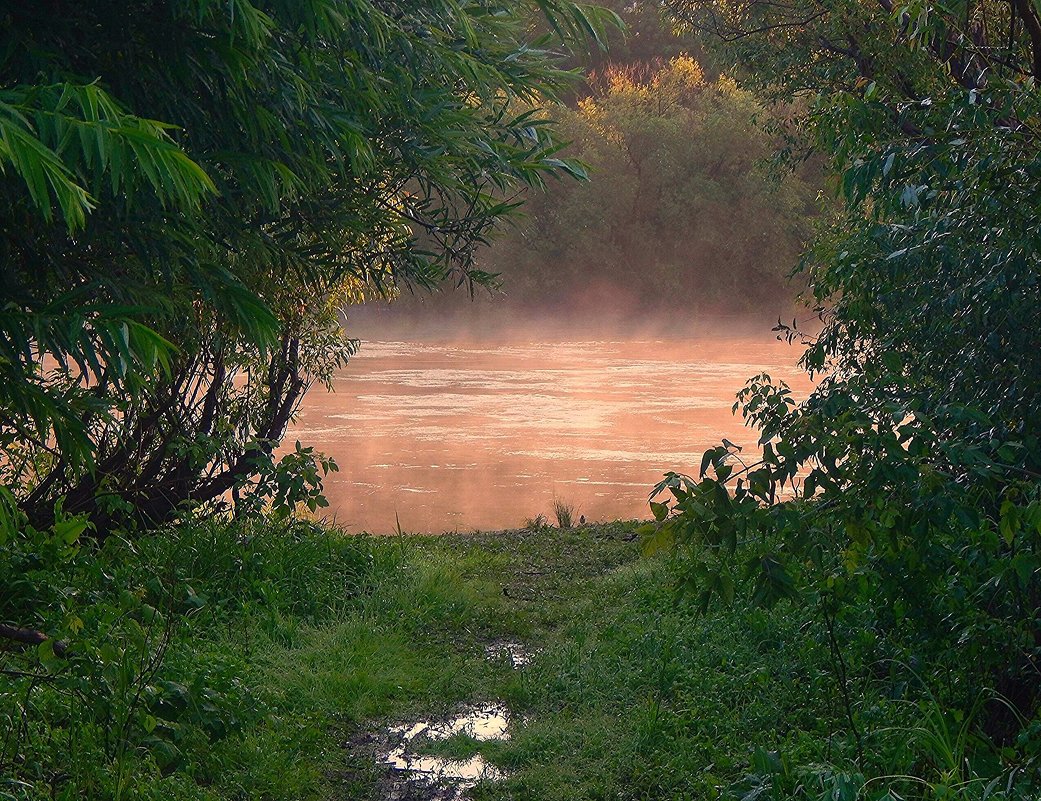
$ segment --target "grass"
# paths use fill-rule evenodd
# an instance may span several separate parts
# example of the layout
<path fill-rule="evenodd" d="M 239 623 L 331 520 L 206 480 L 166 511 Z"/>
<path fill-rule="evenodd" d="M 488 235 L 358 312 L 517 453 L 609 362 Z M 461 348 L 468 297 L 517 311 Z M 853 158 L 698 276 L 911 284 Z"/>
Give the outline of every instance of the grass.
<path fill-rule="evenodd" d="M 570 535 L 524 535 L 512 541 L 491 538 L 481 543 L 452 544 L 467 556 L 493 557 L 476 575 L 494 575 L 507 589 L 528 640 L 541 646 L 528 669 L 510 674 L 496 690 L 526 721 L 508 742 L 482 744 L 481 753 L 511 774 L 505 782 L 481 788 L 481 799 L 717 798 L 719 785 L 738 782 L 748 769 L 754 745 L 781 750 L 801 759 L 823 759 L 825 743 L 809 733 L 821 729 L 820 709 L 832 707 L 827 697 L 833 685 L 825 670 L 825 653 L 801 644 L 803 621 L 789 609 L 770 613 L 749 609 L 705 619 L 674 605 L 668 561 L 638 559 L 629 526 L 580 529 Z"/>
<path fill-rule="evenodd" d="M 534 517 L 525 519 L 524 525 L 524 529 L 532 531 L 536 531 L 548 527 L 548 519 L 541 513 Z M 474 532 L 479 534 L 482 532 Z"/>
<path fill-rule="evenodd" d="M 477 751 L 509 774 L 506 781 L 477 787 L 478 799 L 716 798 L 751 772 L 757 746 L 805 764 L 837 756 L 832 733 L 842 727 L 821 638 L 810 636 L 813 622 L 791 606 L 770 612 L 740 608 L 703 617 L 673 602 L 673 567 L 666 558 L 641 559 L 631 523 L 430 537 L 350 538 L 311 526 L 237 531 L 215 525 L 181 530 L 128 549 L 109 548 L 85 568 L 118 582 L 147 564 L 171 586 L 191 589 L 192 602 L 145 694 L 160 699 L 141 708 L 158 716 L 173 682 L 188 700 L 150 733 L 139 715 L 120 767 L 98 745 L 104 724 L 84 712 L 81 726 L 70 728 L 63 710 L 71 701 L 48 682 L 33 687 L 22 764 L 5 764 L 0 798 L 271 799 L 378 799 L 381 775 L 365 742 L 386 723 L 447 714 L 468 702 L 503 700 L 513 712 L 514 734 L 508 741 L 477 742 L 459 737 L 434 745 L 435 750 L 470 755 Z M 521 641 L 533 657 L 522 671 L 485 656 L 486 645 L 504 640 Z M 0 699 L 9 714 L 25 699 L 26 684 L 18 684 Z M 115 591 L 100 578 L 96 598 Z M 19 668 L 40 669 L 23 653 Z"/>
<path fill-rule="evenodd" d="M 574 526 L 575 509 L 574 505 L 565 502 L 559 499 L 555 499 L 553 505 L 554 515 L 557 521 L 558 527 L 562 529 L 570 529 Z"/>

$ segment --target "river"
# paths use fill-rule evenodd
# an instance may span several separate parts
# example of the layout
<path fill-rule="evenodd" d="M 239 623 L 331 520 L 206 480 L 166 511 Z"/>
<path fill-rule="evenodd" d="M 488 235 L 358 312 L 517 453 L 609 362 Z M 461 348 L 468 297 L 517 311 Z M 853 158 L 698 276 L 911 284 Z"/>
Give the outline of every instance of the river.
<path fill-rule="evenodd" d="M 326 480 L 327 516 L 350 531 L 379 533 L 464 531 L 518 527 L 541 513 L 552 521 L 554 500 L 570 504 L 590 521 L 648 516 L 647 492 L 666 470 L 695 473 L 704 450 L 726 437 L 741 445 L 753 445 L 758 437 L 731 413 L 734 397 L 747 378 L 765 371 L 792 384 L 798 396 L 810 385 L 796 367 L 800 349 L 774 341 L 768 333 L 750 338 L 644 339 L 467 344 L 408 340 L 369 340 L 335 379 L 333 393 L 317 386 L 309 392 L 286 441 L 300 440 L 334 457 L 341 469 Z"/>

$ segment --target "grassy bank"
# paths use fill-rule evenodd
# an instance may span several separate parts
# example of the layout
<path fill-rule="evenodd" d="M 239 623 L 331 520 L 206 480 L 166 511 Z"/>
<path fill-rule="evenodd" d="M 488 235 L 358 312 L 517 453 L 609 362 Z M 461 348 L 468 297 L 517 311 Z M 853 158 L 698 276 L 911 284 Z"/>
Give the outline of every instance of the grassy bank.
<path fill-rule="evenodd" d="M 187 528 L 134 545 L 111 541 L 99 553 L 84 547 L 50 565 L 13 562 L 22 584 L 4 601 L 47 611 L 35 623 L 47 631 L 68 631 L 68 651 L 59 657 L 43 648 L 2 653 L 1 725 L 4 730 L 1 798 L 245 799 L 380 798 L 387 771 L 375 759 L 371 745 L 388 723 L 442 715 L 470 702 L 502 700 L 512 713 L 511 739 L 476 744 L 457 737 L 439 747 L 466 755 L 480 750 L 507 778 L 473 789 L 479 799 L 715 798 L 728 788 L 739 797 L 784 765 L 843 760 L 842 715 L 821 634 L 798 607 L 782 606 L 770 612 L 736 607 L 703 617 L 673 600 L 669 557 L 641 558 L 630 523 L 601 526 L 420 538 L 350 538 L 309 525 L 238 530 L 219 526 Z M 487 654 L 489 643 L 521 641 L 533 657 L 521 670 Z"/>

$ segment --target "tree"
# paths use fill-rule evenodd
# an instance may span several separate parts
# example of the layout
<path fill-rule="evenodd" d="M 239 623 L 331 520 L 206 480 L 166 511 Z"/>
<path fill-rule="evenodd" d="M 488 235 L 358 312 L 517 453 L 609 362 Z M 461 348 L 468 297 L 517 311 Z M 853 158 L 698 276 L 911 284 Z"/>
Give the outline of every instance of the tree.
<path fill-rule="evenodd" d="M 607 0 L 600 4 L 616 13 L 625 24 L 624 31 L 608 30 L 606 46 L 582 55 L 586 73 L 598 74 L 610 68 L 647 66 L 687 55 L 694 57 L 711 78 L 716 77 L 714 65 L 708 63 L 709 53 L 702 47 L 700 34 L 676 23 L 669 15 L 667 6 L 659 0 Z"/>
<path fill-rule="evenodd" d="M 767 163 L 775 144 L 762 122 L 769 114 L 751 93 L 739 89 L 730 78 L 708 79 L 692 56 L 679 56 L 670 60 L 604 69 L 588 77 L 591 95 L 560 114 L 561 133 L 573 141 L 569 152 L 591 167 L 596 180 L 556 187 L 554 192 L 531 193 L 524 219 L 486 254 L 488 270 L 501 273 L 512 302 L 602 311 L 606 306 L 620 313 L 644 314 L 654 309 L 683 310 L 693 316 L 715 312 L 750 312 L 768 306 L 773 313 L 786 308 L 785 274 L 807 240 L 816 211 L 812 169 L 775 180 Z"/>
<path fill-rule="evenodd" d="M 548 170 L 581 174 L 577 165 L 557 157 L 558 146 L 539 112 L 510 113 L 518 98 L 534 106 L 554 97 L 570 80 L 551 47 L 602 31 L 613 17 L 588 7 L 550 0 L 529 3 L 335 0 L 71 4 L 57 1 L 5 8 L 2 26 L 4 85 L 0 99 L 0 198 L 4 272 L 0 298 L 0 468 L 13 500 L 36 526 L 46 526 L 57 514 L 88 514 L 99 534 L 127 522 L 150 526 L 172 518 L 185 504 L 210 502 L 261 473 L 269 477 L 252 488 L 276 494 L 297 481 L 273 474 L 272 452 L 308 383 L 327 375 L 352 352 L 336 319 L 343 300 L 402 286 L 485 282 L 472 254 L 514 204 L 504 200 L 512 186 L 538 184 Z M 525 24 L 534 10 L 544 15 L 555 35 L 529 42 Z M 295 465 L 315 479 L 306 450 Z"/>
<path fill-rule="evenodd" d="M 818 602 L 825 620 L 849 626 L 846 647 L 864 666 L 865 680 L 895 687 L 908 663 L 947 708 L 979 724 L 994 742 L 1020 746 L 1003 754 L 1010 777 L 1035 764 L 1036 741 L 1028 725 L 1040 707 L 1035 668 L 1041 654 L 1034 611 L 1041 600 L 1039 506 L 1041 351 L 1037 348 L 1039 248 L 1036 225 L 1041 189 L 1038 166 L 1038 11 L 1020 2 L 891 5 L 887 0 L 733 4 L 679 0 L 670 4 L 684 22 L 720 36 L 748 82 L 777 98 L 808 97 L 810 111 L 791 129 L 793 145 L 830 157 L 844 208 L 801 263 L 822 328 L 809 339 L 804 365 L 822 379 L 806 402 L 795 405 L 786 389 L 760 376 L 738 400 L 747 420 L 761 429 L 762 453 L 752 458 L 725 444 L 706 453 L 699 481 L 671 474 L 660 487 L 673 501 L 656 509 L 670 533 L 691 544 L 698 554 L 691 576 L 705 596 L 730 594 L 740 575 L 753 580 L 760 601 L 802 594 Z M 750 543 L 743 568 L 733 568 L 739 543 Z M 1001 697 L 973 719 L 973 710 L 996 693 Z M 853 735 L 864 722 L 849 706 Z M 782 323 L 781 335 L 801 336 Z"/>

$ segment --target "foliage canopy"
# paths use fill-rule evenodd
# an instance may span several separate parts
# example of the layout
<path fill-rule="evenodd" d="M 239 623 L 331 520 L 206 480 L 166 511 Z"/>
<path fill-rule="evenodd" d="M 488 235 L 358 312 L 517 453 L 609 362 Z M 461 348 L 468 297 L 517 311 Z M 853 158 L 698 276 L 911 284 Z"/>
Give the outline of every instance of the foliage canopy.
<path fill-rule="evenodd" d="M 504 198 L 554 172 L 583 177 L 582 166 L 565 158 L 539 105 L 551 103 L 575 78 L 563 65 L 569 49 L 600 38 L 614 15 L 562 0 L 416 0 L 264 0 L 5 4 L 0 21 L 0 503 L 0 653 L 18 652 L 3 664 L 0 796 L 127 797 L 129 761 L 164 776 L 177 768 L 182 750 L 200 750 L 242 729 L 230 702 L 239 682 L 214 658 L 191 679 L 162 667 L 176 629 L 208 603 L 195 589 L 198 568 L 225 570 L 227 597 L 278 614 L 281 587 L 308 603 L 285 610 L 310 617 L 344 605 L 367 566 L 359 548 L 329 534 L 300 550 L 299 529 L 269 520 L 275 545 L 250 549 L 241 540 L 263 506 L 279 515 L 322 504 L 321 475 L 335 466 L 301 444 L 279 457 L 276 450 L 303 394 L 313 381 L 327 382 L 356 348 L 342 328 L 344 308 L 366 297 L 450 281 L 471 287 L 489 279 L 474 264 L 473 253 L 517 204 Z M 137 537 L 202 506 L 209 512 L 230 498 L 239 517 L 212 549 L 181 548 L 162 537 Z M 53 769 L 75 750 L 99 769 L 74 778 Z M 320 591 L 314 565 L 333 562 L 339 575 Z M 280 563 L 275 573 L 259 579 L 248 562 Z M 102 563 L 130 554 L 134 566 L 109 572 Z M 546 19 L 547 36 L 531 34 L 533 15 Z M 172 782 L 208 794 L 188 775 Z M 302 557 L 282 561 L 282 545 Z"/>
<path fill-rule="evenodd" d="M 830 157 L 845 210 L 820 236 L 801 265 L 822 328 L 808 336 L 804 366 L 821 379 L 807 401 L 797 405 L 786 388 L 761 375 L 749 384 L 736 406 L 761 432 L 762 453 L 750 458 L 727 443 L 706 453 L 699 480 L 672 474 L 657 488 L 671 499 L 654 510 L 665 526 L 657 537 L 677 537 L 695 548 L 689 579 L 706 603 L 714 594 L 730 598 L 742 576 L 752 580 L 760 601 L 799 596 L 817 603 L 823 616 L 849 634 L 842 648 L 866 668 L 861 680 L 880 683 L 896 694 L 911 681 L 919 698 L 936 691 L 944 708 L 984 734 L 949 780 L 970 798 L 997 772 L 1010 789 L 1021 776 L 1036 778 L 1039 643 L 1036 611 L 1041 600 L 1041 433 L 1036 409 L 1041 401 L 1041 350 L 1037 348 L 1039 248 L 1036 223 L 1041 189 L 1038 150 L 1041 29 L 1037 7 L 1021 2 L 893 3 L 838 0 L 784 4 L 676 0 L 669 5 L 683 22 L 721 37 L 749 83 L 778 99 L 808 98 L 811 110 L 791 130 L 790 152 L 815 151 Z M 867 712 L 849 705 L 849 732 L 861 751 Z M 898 781 L 875 782 L 878 794 L 909 792 Z M 791 326 L 778 325 L 782 336 L 805 336 Z M 871 795 L 861 776 L 851 792 Z"/>
<path fill-rule="evenodd" d="M 535 108 L 568 85 L 561 42 L 600 36 L 611 15 L 567 2 L 368 2 L 364 0 L 269 2 L 186 0 L 169 3 L 34 4 L 6 9 L 0 30 L 5 81 L 0 100 L 0 142 L 3 278 L 0 294 L 0 470 L 17 503 L 37 526 L 51 521 L 59 498 L 65 514 L 88 514 L 99 532 L 122 519 L 148 525 L 168 519 L 185 504 L 209 501 L 259 475 L 275 476 L 272 453 L 304 389 L 350 356 L 353 346 L 339 330 L 338 313 L 363 295 L 451 280 L 468 285 L 488 278 L 473 266 L 473 251 L 514 204 L 503 200 L 511 186 L 538 184 L 547 171 L 581 172 L 580 166 L 558 156 L 558 146 L 538 111 L 512 112 L 519 99 Z M 526 31 L 532 13 L 543 14 L 555 34 L 532 41 Z M 271 481 L 260 480 L 252 489 L 272 495 Z"/>

